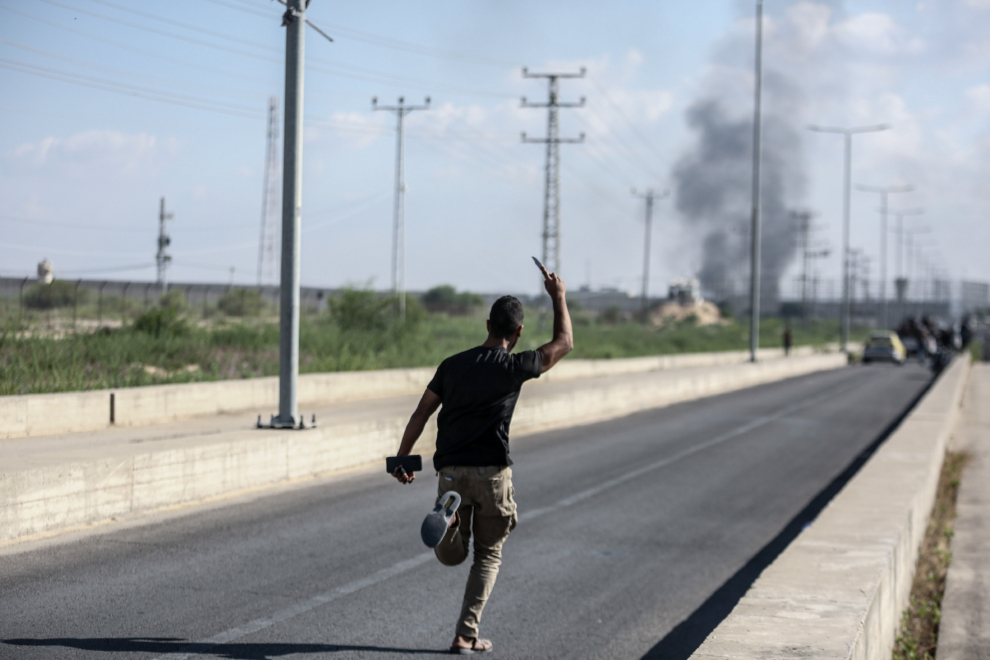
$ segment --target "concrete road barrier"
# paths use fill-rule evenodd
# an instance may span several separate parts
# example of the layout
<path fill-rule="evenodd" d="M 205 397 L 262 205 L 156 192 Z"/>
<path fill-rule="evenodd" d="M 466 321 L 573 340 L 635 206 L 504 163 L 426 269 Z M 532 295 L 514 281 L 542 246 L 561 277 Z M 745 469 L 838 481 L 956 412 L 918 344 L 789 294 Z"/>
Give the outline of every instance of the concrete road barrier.
<path fill-rule="evenodd" d="M 104 429 L 109 427 L 157 424 L 178 420 L 263 409 L 278 410 L 278 378 L 260 378 L 47 394 L 0 397 L 0 439 L 48 435 Z M 298 382 L 298 399 L 301 406 L 312 407 L 330 403 L 417 394 L 421 393 L 434 374 L 435 367 L 301 375 Z M 547 380 L 560 381 L 673 369 L 738 364 L 749 360 L 747 351 L 730 351 L 609 360 L 567 360 L 547 374 Z M 783 356 L 780 349 L 761 350 L 761 359 L 772 360 Z M 794 357 L 813 355 L 810 346 L 792 350 Z"/>
<path fill-rule="evenodd" d="M 722 658 L 740 659 L 791 658 L 882 660 L 890 659 L 901 614 L 908 601 L 918 552 L 935 499 L 945 449 L 959 409 L 970 366 L 968 355 L 957 358 L 868 462 L 820 514 L 760 576 L 724 621 L 709 636 L 691 657 L 697 659 Z"/>
<path fill-rule="evenodd" d="M 321 426 L 303 431 L 253 430 L 231 424 L 231 417 L 215 419 L 216 429 L 207 422 L 194 420 L 155 427 L 156 437 L 139 437 L 135 430 L 117 429 L 101 433 L 118 438 L 113 445 L 95 443 L 91 450 L 85 446 L 101 434 L 90 434 L 73 460 L 53 459 L 50 451 L 35 453 L 14 470 L 0 466 L 0 544 L 103 521 L 234 494 L 303 478 L 319 476 L 381 460 L 394 453 L 419 391 L 394 399 L 340 404 L 321 413 Z M 809 373 L 841 367 L 847 362 L 843 354 L 825 354 L 722 366 L 642 372 L 579 380 L 541 379 L 524 388 L 513 422 L 513 436 L 600 420 Z M 29 438 L 0 442 L 0 451 L 12 457 L 18 448 L 56 441 L 59 447 L 73 446 L 72 436 L 51 439 Z M 428 457 L 437 431 L 432 421 L 416 450 Z"/>

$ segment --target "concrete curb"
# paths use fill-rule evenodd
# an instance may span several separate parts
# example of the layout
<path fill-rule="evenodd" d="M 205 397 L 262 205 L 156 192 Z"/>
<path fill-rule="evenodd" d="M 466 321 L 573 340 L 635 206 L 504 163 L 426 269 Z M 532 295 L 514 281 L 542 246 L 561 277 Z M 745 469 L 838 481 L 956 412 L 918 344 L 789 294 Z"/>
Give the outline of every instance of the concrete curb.
<path fill-rule="evenodd" d="M 61 393 L 0 397 L 0 439 L 49 435 L 96 430 L 117 426 L 151 425 L 186 419 L 270 408 L 274 413 L 278 400 L 278 378 L 262 378 Z M 420 394 L 433 376 L 435 367 L 301 375 L 299 379 L 298 400 L 303 407 L 347 401 Z M 740 364 L 749 360 L 746 350 L 610 360 L 566 360 L 543 378 L 552 382 L 674 369 Z M 780 349 L 760 350 L 761 360 L 783 357 Z M 792 350 L 794 357 L 809 356 L 815 353 L 810 346 Z"/>
<path fill-rule="evenodd" d="M 901 424 L 855 476 L 805 531 L 766 569 L 732 611 L 691 657 L 699 659 L 720 658 L 757 659 L 798 657 L 889 660 L 901 615 L 909 596 L 918 551 L 936 495 L 936 490 L 946 446 L 957 416 L 970 365 L 967 355 L 956 359 Z"/>
<path fill-rule="evenodd" d="M 951 543 L 952 560 L 948 568 L 936 651 L 938 660 L 990 660 L 990 511 L 990 409 L 986 406 L 990 397 L 990 364 L 978 363 L 972 366 L 960 419 L 952 439 L 951 450 L 967 452 L 968 459 L 963 471 L 957 499 L 957 517 L 954 524 L 955 533 Z"/>
<path fill-rule="evenodd" d="M 304 431 L 269 431 L 243 430 L 197 437 L 150 451 L 142 444 L 127 444 L 112 460 L 98 454 L 92 460 L 0 473 L 0 544 L 105 520 L 151 512 L 184 503 L 202 501 L 268 485 L 274 485 L 307 477 L 316 477 L 379 461 L 394 452 L 415 401 L 349 423 L 324 420 L 320 427 Z M 844 366 L 846 358 L 840 353 L 748 364 L 651 372 L 554 383 L 537 383 L 524 389 L 513 420 L 513 436 L 601 420 L 805 374 Z M 425 455 L 431 454 L 436 422 L 431 422 L 416 450 Z"/>

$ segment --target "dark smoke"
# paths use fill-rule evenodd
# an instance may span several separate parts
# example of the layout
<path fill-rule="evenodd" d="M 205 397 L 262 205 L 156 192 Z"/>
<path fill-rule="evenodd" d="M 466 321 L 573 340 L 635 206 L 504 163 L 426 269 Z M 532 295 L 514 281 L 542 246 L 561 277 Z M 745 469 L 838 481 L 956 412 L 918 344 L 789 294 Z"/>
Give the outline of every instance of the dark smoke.
<path fill-rule="evenodd" d="M 687 123 L 698 134 L 695 146 L 676 163 L 673 173 L 678 211 L 690 229 L 702 235 L 702 267 L 697 274 L 705 294 L 721 300 L 748 292 L 751 207 L 753 128 L 752 107 L 728 111 L 729 100 L 711 95 L 694 103 L 687 111 Z M 763 123 L 762 206 L 762 310 L 775 312 L 780 296 L 780 281 L 784 271 L 794 258 L 797 246 L 796 228 L 790 214 L 803 195 L 805 179 L 801 140 L 801 115 L 802 97 L 795 87 L 780 76 L 768 73 L 766 77 Z"/>

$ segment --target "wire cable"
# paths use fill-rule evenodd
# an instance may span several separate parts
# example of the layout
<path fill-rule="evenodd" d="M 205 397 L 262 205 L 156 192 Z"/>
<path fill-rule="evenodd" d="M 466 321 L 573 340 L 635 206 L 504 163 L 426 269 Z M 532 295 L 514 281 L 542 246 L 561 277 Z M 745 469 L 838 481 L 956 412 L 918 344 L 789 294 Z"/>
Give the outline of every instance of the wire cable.
<path fill-rule="evenodd" d="M 152 90 L 133 85 L 100 79 L 0 58 L 0 67 L 29 74 L 125 95 L 134 96 L 182 106 L 252 119 L 264 118 L 264 114 L 260 109 L 256 111 L 245 107 L 220 107 L 214 102 L 208 100 Z"/>

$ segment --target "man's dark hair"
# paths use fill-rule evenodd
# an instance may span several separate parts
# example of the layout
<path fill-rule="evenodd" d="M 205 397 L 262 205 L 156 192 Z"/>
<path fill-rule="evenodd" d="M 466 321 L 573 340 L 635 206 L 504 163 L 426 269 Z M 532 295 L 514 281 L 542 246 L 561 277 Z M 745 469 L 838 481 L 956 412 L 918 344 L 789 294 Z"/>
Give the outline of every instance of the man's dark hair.
<path fill-rule="evenodd" d="M 521 302 L 513 296 L 503 296 L 494 303 L 490 312 L 491 334 L 502 339 L 511 339 L 519 327 L 523 324 L 524 312 Z"/>

